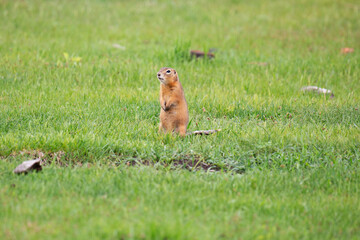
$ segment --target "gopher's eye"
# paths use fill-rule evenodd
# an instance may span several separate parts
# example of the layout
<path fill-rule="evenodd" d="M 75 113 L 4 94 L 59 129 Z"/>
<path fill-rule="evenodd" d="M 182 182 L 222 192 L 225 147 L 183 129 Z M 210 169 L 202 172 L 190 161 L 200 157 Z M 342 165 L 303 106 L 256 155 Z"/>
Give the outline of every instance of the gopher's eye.
<path fill-rule="evenodd" d="M 167 70 L 166 73 L 170 73 L 171 71 L 172 70 Z"/>

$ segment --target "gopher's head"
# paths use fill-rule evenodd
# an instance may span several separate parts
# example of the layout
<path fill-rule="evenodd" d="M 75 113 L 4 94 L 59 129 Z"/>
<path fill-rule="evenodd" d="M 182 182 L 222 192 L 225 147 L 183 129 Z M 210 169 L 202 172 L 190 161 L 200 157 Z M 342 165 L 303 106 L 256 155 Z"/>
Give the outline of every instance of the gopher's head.
<path fill-rule="evenodd" d="M 161 83 L 166 85 L 169 84 L 173 83 L 177 81 L 178 81 L 178 76 L 176 70 L 171 68 L 165 67 L 159 70 L 157 74 L 157 77 Z"/>

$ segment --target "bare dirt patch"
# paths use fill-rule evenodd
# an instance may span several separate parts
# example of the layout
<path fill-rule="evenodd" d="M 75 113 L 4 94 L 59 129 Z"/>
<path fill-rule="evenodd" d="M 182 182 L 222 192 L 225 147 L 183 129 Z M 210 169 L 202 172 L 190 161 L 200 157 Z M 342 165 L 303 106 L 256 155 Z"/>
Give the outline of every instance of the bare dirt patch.
<path fill-rule="evenodd" d="M 156 167 L 161 166 L 172 170 L 181 169 L 185 169 L 189 171 L 195 171 L 218 172 L 225 172 L 244 173 L 245 169 L 239 169 L 229 165 L 224 164 L 220 165 L 206 161 L 201 156 L 195 155 L 186 155 L 168 161 L 140 159 L 135 156 L 114 155 L 104 159 L 104 164 L 114 164 L 115 166 L 124 165 L 131 167 L 134 166 L 149 166 Z M 86 157 L 75 156 L 71 153 L 67 153 L 63 151 L 49 152 L 38 150 L 23 150 L 18 152 L 14 152 L 7 157 L 0 157 L 4 159 L 20 157 L 24 160 L 41 159 L 41 166 L 45 166 L 51 164 L 55 164 L 61 167 L 75 167 L 77 166 L 82 167 L 84 166 L 91 167 L 92 165 L 91 161 L 85 161 Z"/>
<path fill-rule="evenodd" d="M 126 164 L 128 166 L 154 166 L 160 165 L 167 168 L 172 169 L 185 169 L 191 171 L 198 171 L 202 170 L 208 172 L 220 172 L 218 171 L 226 172 L 243 173 L 246 171 L 243 168 L 239 169 L 228 165 L 220 166 L 214 163 L 210 163 L 203 159 L 199 156 L 191 156 L 187 155 L 180 158 L 171 160 L 167 162 L 163 161 L 154 161 L 137 159 L 135 158 L 130 160 L 120 161 L 119 160 L 118 165 L 122 164 Z"/>

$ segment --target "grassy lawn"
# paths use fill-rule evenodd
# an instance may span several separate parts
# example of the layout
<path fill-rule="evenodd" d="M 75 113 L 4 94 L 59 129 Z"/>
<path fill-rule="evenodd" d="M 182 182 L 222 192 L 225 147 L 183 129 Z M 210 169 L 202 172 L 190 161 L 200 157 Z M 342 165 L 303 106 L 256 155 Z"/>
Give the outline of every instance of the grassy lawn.
<path fill-rule="evenodd" d="M 360 52 L 360 4 L 356 1 L 328 0 L 250 1 L 19 1 L 0 0 L 0 238 L 11 239 L 87 239 L 91 238 L 138 239 L 329 239 L 333 238 L 356 239 L 360 234 Z M 157 70 L 165 66 L 176 68 L 184 88 L 190 115 L 189 131 L 222 128 L 221 132 L 208 137 L 196 136 L 181 138 L 157 134 L 160 106 L 158 102 L 159 82 L 156 77 Z M 11 171 L 22 161 L 35 157 L 44 153 L 45 171 L 16 177 Z M 209 164 L 220 172 L 189 171 L 176 164 L 185 160 Z M 209 50 L 216 47 L 215 59 L 190 60 L 189 49 Z M 335 97 L 304 93 L 299 90 L 309 84 L 333 90 Z M 340 52 L 343 47 L 355 48 L 354 52 L 345 55 Z M 152 166 L 126 166 L 145 161 Z"/>
<path fill-rule="evenodd" d="M 347 239 L 356 238 L 360 230 L 360 220 L 359 189 L 360 181 L 359 172 L 337 168 L 320 169 L 305 171 L 290 171 L 270 170 L 252 171 L 247 174 L 211 174 L 200 172 L 154 170 L 150 167 L 132 168 L 121 167 L 117 168 L 103 167 L 79 168 L 61 168 L 51 167 L 42 173 L 19 176 L 9 173 L 2 173 L 1 180 L 7 183 L 1 186 L 0 199 L 1 238 L 10 239 L 33 239 L 37 238 L 48 239 L 90 239 L 94 238 L 105 239 L 227 239 L 331 239 L 336 238 Z M 0 170 L 4 172 L 12 170 L 2 164 Z"/>

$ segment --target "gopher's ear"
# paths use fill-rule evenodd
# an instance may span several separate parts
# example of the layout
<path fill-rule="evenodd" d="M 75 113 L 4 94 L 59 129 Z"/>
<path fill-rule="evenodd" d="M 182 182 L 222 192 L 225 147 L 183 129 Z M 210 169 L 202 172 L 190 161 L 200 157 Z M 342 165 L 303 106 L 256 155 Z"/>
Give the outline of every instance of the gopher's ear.
<path fill-rule="evenodd" d="M 176 75 L 176 70 L 174 70 L 174 74 Z"/>

